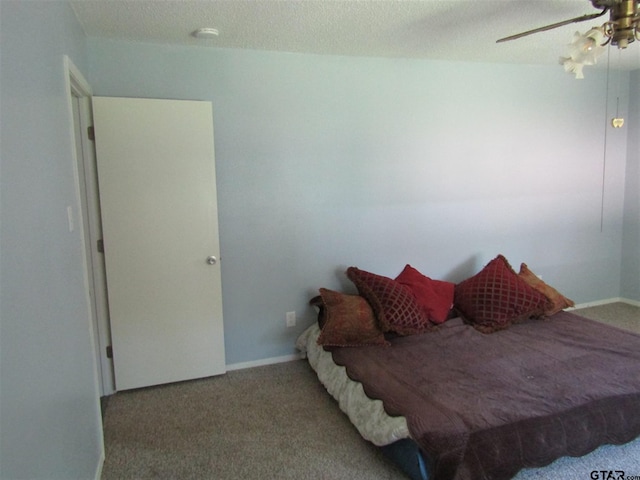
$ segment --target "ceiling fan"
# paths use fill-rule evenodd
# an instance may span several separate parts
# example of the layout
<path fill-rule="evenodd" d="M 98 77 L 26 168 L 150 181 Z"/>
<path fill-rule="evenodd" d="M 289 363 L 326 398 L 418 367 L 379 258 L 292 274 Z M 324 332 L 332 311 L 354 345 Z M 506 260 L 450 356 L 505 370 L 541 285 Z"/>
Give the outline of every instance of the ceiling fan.
<path fill-rule="evenodd" d="M 500 39 L 496 42 L 503 42 L 517 39 L 532 34 L 549 30 L 573 23 L 578 23 L 594 19 L 600 17 L 609 12 L 610 16 L 608 21 L 603 24 L 601 28 L 606 39 L 602 46 L 609 44 L 618 46 L 622 50 L 635 40 L 640 40 L 640 19 L 639 8 L 640 0 L 590 0 L 593 7 L 601 11 L 592 14 L 588 14 L 534 29 Z"/>

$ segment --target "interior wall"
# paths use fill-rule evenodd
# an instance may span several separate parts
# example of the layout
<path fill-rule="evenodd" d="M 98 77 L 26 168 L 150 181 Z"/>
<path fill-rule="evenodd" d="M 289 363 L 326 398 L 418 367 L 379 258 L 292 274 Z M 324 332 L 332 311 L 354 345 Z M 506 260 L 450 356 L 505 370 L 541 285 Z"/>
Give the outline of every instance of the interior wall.
<path fill-rule="evenodd" d="M 75 180 L 63 57 L 66 53 L 81 70 L 87 71 L 85 36 L 67 2 L 2 0 L 0 14 L 0 135 L 1 186 L 0 191 L 0 274 L 0 479 L 96 479 L 103 453 L 102 431 L 95 364 L 84 283 L 83 260 Z M 67 206 L 72 208 L 76 226 L 70 233 L 67 217 Z"/>
<path fill-rule="evenodd" d="M 307 302 L 322 287 L 354 291 L 343 272 L 350 265 L 394 278 L 408 262 L 432 278 L 459 281 L 475 273 L 500 252 L 517 268 L 522 261 L 578 304 L 620 296 L 623 196 L 627 130 L 609 130 L 605 148 L 606 73 L 591 69 L 580 82 L 556 66 L 521 66 L 373 58 L 359 58 L 168 46 L 99 39 L 89 39 L 90 79 L 96 95 L 196 99 L 213 101 L 221 244 L 221 259 L 227 363 L 231 364 L 293 354 L 295 338 L 315 317 Z M 293 310 L 298 313 L 298 326 L 285 329 L 285 312 Z M 622 81 L 621 102 L 627 102 L 628 89 Z"/>
<path fill-rule="evenodd" d="M 640 71 L 636 71 L 631 74 L 631 91 L 628 118 L 628 153 L 625 190 L 624 229 L 622 259 L 622 297 L 640 302 Z"/>

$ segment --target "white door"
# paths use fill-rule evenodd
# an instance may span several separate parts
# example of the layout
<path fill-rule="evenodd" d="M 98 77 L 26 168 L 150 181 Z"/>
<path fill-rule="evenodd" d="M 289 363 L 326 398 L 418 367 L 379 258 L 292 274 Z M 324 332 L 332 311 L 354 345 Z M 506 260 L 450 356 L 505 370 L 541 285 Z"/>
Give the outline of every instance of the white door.
<path fill-rule="evenodd" d="M 210 376 L 226 372 L 224 346 L 212 111 L 210 102 L 101 97 L 93 97 L 93 108 L 96 148 L 116 389 L 122 390 Z"/>

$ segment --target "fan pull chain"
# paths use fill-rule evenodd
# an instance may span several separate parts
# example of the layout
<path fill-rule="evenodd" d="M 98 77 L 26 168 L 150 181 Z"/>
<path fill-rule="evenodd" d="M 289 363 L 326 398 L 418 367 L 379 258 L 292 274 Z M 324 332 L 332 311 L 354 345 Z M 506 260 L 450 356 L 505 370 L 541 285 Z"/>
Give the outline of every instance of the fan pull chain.
<path fill-rule="evenodd" d="M 615 117 L 611 121 L 611 125 L 615 128 L 621 128 L 624 124 L 624 118 L 620 117 L 619 110 L 619 97 L 621 89 L 621 79 L 622 75 L 620 69 L 618 68 L 618 83 L 617 87 L 616 108 L 616 113 Z M 618 67 L 620 66 L 620 58 L 621 52 L 618 48 Z"/>
<path fill-rule="evenodd" d="M 606 167 L 607 150 L 608 128 L 609 102 L 610 63 L 610 49 L 608 49 L 607 56 L 606 90 L 605 101 L 605 114 L 603 152 L 602 177 L 601 192 L 601 201 L 600 224 L 600 232 L 603 233 L 604 219 L 605 193 Z"/>

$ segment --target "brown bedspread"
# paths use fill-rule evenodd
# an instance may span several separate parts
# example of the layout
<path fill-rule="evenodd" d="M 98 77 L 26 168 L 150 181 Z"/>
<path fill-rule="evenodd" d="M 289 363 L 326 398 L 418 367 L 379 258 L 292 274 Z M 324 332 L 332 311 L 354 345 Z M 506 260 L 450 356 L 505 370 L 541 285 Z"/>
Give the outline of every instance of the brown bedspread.
<path fill-rule="evenodd" d="M 412 436 L 431 461 L 430 479 L 511 479 L 521 468 L 543 466 L 562 456 L 581 456 L 606 443 L 619 444 L 630 441 L 640 434 L 640 335 L 607 326 L 570 313 L 561 312 L 546 320 L 530 320 L 489 335 L 480 333 L 458 319 L 452 319 L 435 332 L 393 339 L 391 347 L 365 347 L 336 349 L 332 353 L 335 362 L 346 367 L 349 377 L 361 383 L 369 397 L 382 400 L 388 414 L 405 416 Z"/>

